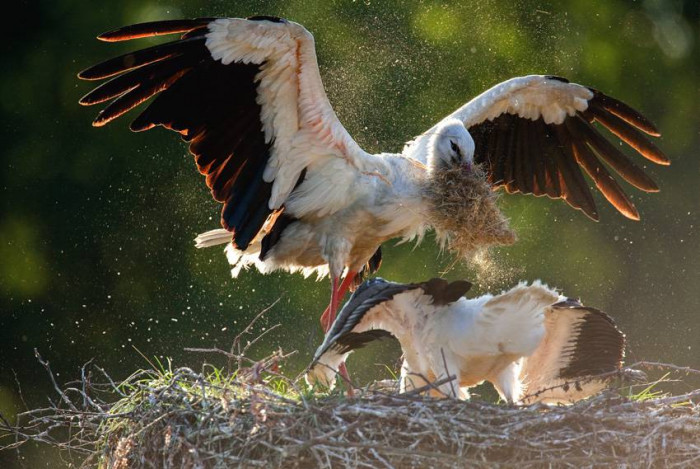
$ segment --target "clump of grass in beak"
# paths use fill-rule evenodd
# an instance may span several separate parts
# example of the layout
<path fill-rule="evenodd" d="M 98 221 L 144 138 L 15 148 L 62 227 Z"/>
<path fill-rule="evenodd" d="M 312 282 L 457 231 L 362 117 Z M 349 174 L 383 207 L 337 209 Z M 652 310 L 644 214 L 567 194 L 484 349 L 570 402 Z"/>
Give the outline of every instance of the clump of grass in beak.
<path fill-rule="evenodd" d="M 469 259 L 492 246 L 512 245 L 517 239 L 515 232 L 510 228 L 507 218 L 502 214 L 497 205 L 498 196 L 487 181 L 487 177 L 480 164 L 470 166 L 455 166 L 437 169 L 432 172 L 425 186 L 425 195 L 431 206 L 428 215 L 429 221 L 435 230 L 439 241 L 451 251 L 458 255 Z"/>

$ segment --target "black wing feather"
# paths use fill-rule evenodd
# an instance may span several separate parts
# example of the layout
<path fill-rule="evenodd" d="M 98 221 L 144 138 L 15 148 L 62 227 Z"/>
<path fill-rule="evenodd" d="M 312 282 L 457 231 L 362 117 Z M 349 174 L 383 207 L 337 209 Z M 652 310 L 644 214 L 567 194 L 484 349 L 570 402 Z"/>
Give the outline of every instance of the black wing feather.
<path fill-rule="evenodd" d="M 344 354 L 353 350 L 353 346 L 363 346 L 373 340 L 390 335 L 387 331 L 376 332 L 368 335 L 358 335 L 363 333 L 352 332 L 370 310 L 383 302 L 391 300 L 396 294 L 422 287 L 418 284 L 400 284 L 387 281 L 378 277 L 368 280 L 360 285 L 343 307 L 326 335 L 324 340 L 317 350 L 311 363 L 309 369 L 319 362 L 326 353 L 331 352 Z"/>
<path fill-rule="evenodd" d="M 594 100 L 584 114 L 588 114 L 608 129 L 619 138 L 640 154 L 649 160 L 657 164 L 666 165 L 670 164 L 668 157 L 652 142 L 640 131 L 632 125 L 615 114 L 607 111 L 602 105 Z"/>
<path fill-rule="evenodd" d="M 573 328 L 571 341 L 563 350 L 562 360 L 567 364 L 559 371 L 559 377 L 563 379 L 571 379 L 586 376 L 593 376 L 618 370 L 621 366 L 624 357 L 625 335 L 619 330 L 611 317 L 603 311 L 590 307 L 562 304 L 564 305 L 552 305 L 556 309 L 571 309 L 585 312 L 582 321 Z"/>
<path fill-rule="evenodd" d="M 99 80 L 111 77 L 142 66 L 167 59 L 174 56 L 179 56 L 193 52 L 200 55 L 205 41 L 204 37 L 199 36 L 186 39 L 180 39 L 122 55 L 102 62 L 82 71 L 78 75 L 79 78 L 85 80 Z"/>
<path fill-rule="evenodd" d="M 129 91 L 138 87 L 142 87 L 150 83 L 167 83 L 170 78 L 187 70 L 188 68 L 196 65 L 199 59 L 186 55 L 179 56 L 167 59 L 167 63 L 151 63 L 119 75 L 102 84 L 84 96 L 79 102 L 81 105 L 92 105 L 101 103 L 108 100 L 116 98 Z"/>
<path fill-rule="evenodd" d="M 459 280 L 451 282 L 440 278 L 434 278 L 427 281 L 415 285 L 419 287 L 428 295 L 432 297 L 433 304 L 437 306 L 443 306 L 457 301 L 469 291 L 472 285 L 469 281 Z"/>
<path fill-rule="evenodd" d="M 193 31 L 198 30 L 217 18 L 198 18 L 196 19 L 186 19 L 168 20 L 135 24 L 119 28 L 115 30 L 100 34 L 97 38 L 102 41 L 111 42 L 115 42 L 164 35 L 179 33 L 183 33 L 187 34 Z"/>
<path fill-rule="evenodd" d="M 570 145 L 574 152 L 576 160 L 584 169 L 589 176 L 595 183 L 597 187 L 609 202 L 624 214 L 627 218 L 638 220 L 639 214 L 633 203 L 629 199 L 617 182 L 601 162 L 596 158 L 587 145 L 580 143 L 575 143 L 568 141 L 568 135 L 566 138 L 565 145 Z"/>
<path fill-rule="evenodd" d="M 331 347 L 333 351 L 340 354 L 344 354 L 356 350 L 365 346 L 374 341 L 393 337 L 393 335 L 387 331 L 378 329 L 374 329 L 358 333 L 347 333 L 337 339 Z"/>
<path fill-rule="evenodd" d="M 598 216 L 590 188 L 581 172 L 581 166 L 611 204 L 628 218 L 639 219 L 639 215 L 627 196 L 601 163 L 605 162 L 625 180 L 639 189 L 649 192 L 658 191 L 658 187 L 645 172 L 633 163 L 629 157 L 599 133 L 592 123 L 597 122 L 611 132 L 644 157 L 656 164 L 669 165 L 668 157 L 645 135 L 657 137 L 660 133 L 649 120 L 627 105 L 592 88 L 593 95 L 586 110 L 566 118 L 562 124 L 546 124 L 542 118 L 533 121 L 513 114 L 505 113 L 490 121 L 485 121 L 468 128 L 476 144 L 475 161 L 488 165 L 490 182 L 497 187 L 503 187 L 509 193 L 519 192 L 525 194 L 546 195 L 552 198 L 562 198 L 571 206 L 580 210 L 596 221 Z M 550 76 L 552 80 L 566 81 L 558 77 Z"/>
<path fill-rule="evenodd" d="M 272 212 L 268 207 L 272 184 L 264 181 L 262 176 L 270 156 L 271 142 L 266 143 L 261 121 L 261 107 L 257 102 L 256 78 L 262 64 L 222 63 L 213 59 L 206 45 L 206 34 L 212 17 L 190 20 L 173 20 L 132 25 L 103 34 L 98 38 L 107 41 L 120 41 L 169 34 L 181 34 L 180 39 L 126 54 L 103 62 L 80 73 L 79 77 L 86 80 L 113 78 L 83 97 L 80 104 L 91 105 L 112 100 L 99 114 L 93 125 L 101 126 L 122 115 L 155 95 L 154 99 L 131 124 L 132 131 L 144 131 L 159 125 L 179 133 L 187 143 L 199 170 L 203 174 L 215 200 L 223 203 L 222 225 L 233 233 L 233 240 L 238 249 L 245 249 L 260 231 Z M 283 21 L 272 18 L 256 18 L 256 20 Z"/>
<path fill-rule="evenodd" d="M 594 94 L 593 104 L 602 106 L 606 110 L 624 120 L 628 123 L 641 130 L 645 133 L 652 136 L 657 137 L 662 136 L 654 124 L 640 113 L 621 101 L 606 95 L 595 89 L 589 88 Z"/>
<path fill-rule="evenodd" d="M 591 147 L 599 157 L 607 163 L 630 184 L 639 189 L 648 192 L 658 192 L 658 187 L 654 181 L 641 169 L 636 165 L 620 150 L 596 131 L 594 127 L 581 116 L 565 121 L 565 123 L 571 136 L 579 136 L 579 141 L 584 142 Z"/>

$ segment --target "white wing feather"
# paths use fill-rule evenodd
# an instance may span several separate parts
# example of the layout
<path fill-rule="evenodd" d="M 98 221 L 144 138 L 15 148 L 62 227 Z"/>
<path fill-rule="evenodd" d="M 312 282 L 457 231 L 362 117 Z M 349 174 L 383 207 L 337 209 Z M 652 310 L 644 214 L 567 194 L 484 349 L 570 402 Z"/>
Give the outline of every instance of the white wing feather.
<path fill-rule="evenodd" d="M 542 75 L 530 75 L 510 79 L 494 86 L 468 102 L 412 141 L 407 143 L 403 150 L 404 154 L 425 164 L 428 151 L 429 136 L 444 122 L 451 119 L 459 119 L 467 128 L 485 121 L 494 119 L 505 112 L 532 120 L 542 118 L 548 124 L 561 124 L 567 116 L 572 116 L 578 111 L 586 111 L 589 101 L 593 96 L 593 92 L 581 85 L 552 79 Z"/>
<path fill-rule="evenodd" d="M 544 334 L 544 309 L 558 299 L 559 295 L 537 281 L 531 286 L 520 284 L 507 292 L 493 297 L 486 296 L 473 300 L 461 300 L 452 306 L 461 310 L 461 314 L 455 317 L 461 323 L 448 325 L 450 330 L 445 332 L 445 336 L 449 338 L 449 348 L 461 357 L 485 357 L 503 355 L 525 356 L 531 354 L 539 344 Z"/>
<path fill-rule="evenodd" d="M 214 59 L 219 60 L 224 64 L 235 62 L 264 64 L 258 76 L 258 102 L 264 110 L 261 117 L 266 140 L 273 143 L 272 154 L 264 173 L 265 182 L 274 182 L 269 207 L 274 210 L 284 205 L 303 169 L 308 167 L 310 172 L 321 169 L 333 159 L 340 161 L 332 165 L 336 171 L 325 171 L 323 175 L 324 183 L 339 192 L 351 185 L 353 178 L 340 175 L 344 171 L 363 171 L 372 167 L 372 158 L 359 147 L 339 121 L 328 100 L 319 73 L 313 37 L 303 26 L 293 22 L 251 21 L 240 19 L 219 19 L 210 23 L 207 45 Z M 323 206 L 327 213 L 343 208 L 341 199 L 329 205 L 327 197 Z M 307 174 L 307 178 L 312 178 L 313 174 Z M 342 176 L 334 179 L 334 174 Z M 325 197 L 315 197 L 321 201 Z"/>

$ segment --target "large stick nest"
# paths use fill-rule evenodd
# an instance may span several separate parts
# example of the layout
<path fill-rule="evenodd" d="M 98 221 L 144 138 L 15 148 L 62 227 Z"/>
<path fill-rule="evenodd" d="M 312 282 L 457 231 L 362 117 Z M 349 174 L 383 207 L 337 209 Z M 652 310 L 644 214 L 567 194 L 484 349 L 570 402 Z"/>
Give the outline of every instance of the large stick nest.
<path fill-rule="evenodd" d="M 59 398 L 54 406 L 21 414 L 18 423 L 11 427 L 4 418 L 6 450 L 32 440 L 56 445 L 82 460 L 85 467 L 116 468 L 327 467 L 577 467 L 647 467 L 696 466 L 700 460 L 700 390 L 674 396 L 645 392 L 632 399 L 611 391 L 568 407 L 498 405 L 476 400 L 469 402 L 365 390 L 352 400 L 339 394 L 315 398 L 275 372 L 280 356 L 275 356 L 229 375 L 208 366 L 202 374 L 187 368 L 140 371 L 117 386 L 99 367 L 87 365 L 80 381 L 58 390 Z M 652 364 L 679 373 L 700 373 L 667 365 Z"/>
<path fill-rule="evenodd" d="M 430 205 L 428 213 L 429 222 L 435 230 L 439 240 L 457 255 L 469 258 L 492 246 L 509 245 L 516 241 L 516 235 L 510 228 L 507 218 L 502 214 L 497 205 L 497 194 L 487 180 L 486 175 L 480 165 L 476 165 L 469 172 L 460 166 L 436 169 L 427 179 L 424 189 L 424 194 Z"/>

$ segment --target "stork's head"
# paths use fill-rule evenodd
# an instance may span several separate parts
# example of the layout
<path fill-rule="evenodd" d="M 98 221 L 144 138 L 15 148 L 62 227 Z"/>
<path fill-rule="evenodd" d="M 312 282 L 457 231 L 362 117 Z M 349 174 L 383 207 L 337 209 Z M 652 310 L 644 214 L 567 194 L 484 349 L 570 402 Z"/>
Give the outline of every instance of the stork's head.
<path fill-rule="evenodd" d="M 475 144 L 471 136 L 461 121 L 454 119 L 449 119 L 440 125 L 431 137 L 431 145 L 429 146 L 428 165 L 430 171 L 440 168 L 445 168 L 457 165 L 464 165 L 468 168 L 472 167 L 474 159 Z"/>

